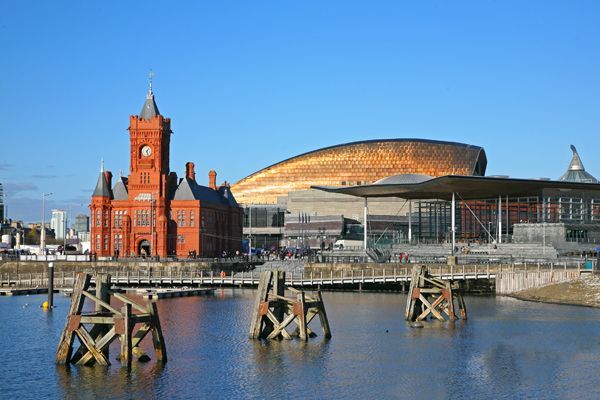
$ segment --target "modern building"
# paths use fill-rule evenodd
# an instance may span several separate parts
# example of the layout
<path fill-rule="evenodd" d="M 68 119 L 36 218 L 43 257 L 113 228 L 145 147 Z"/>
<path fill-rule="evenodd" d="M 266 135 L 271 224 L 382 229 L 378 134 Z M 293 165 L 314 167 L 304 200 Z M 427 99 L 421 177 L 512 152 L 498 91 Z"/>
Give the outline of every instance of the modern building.
<path fill-rule="evenodd" d="M 467 185 L 464 192 L 457 190 L 455 234 L 458 240 L 484 242 L 526 241 L 538 236 L 522 232 L 535 228 L 533 224 L 563 224 L 554 230 L 565 234 L 552 242 L 600 243 L 600 196 L 596 178 L 587 172 L 576 149 L 572 146 L 573 156 L 567 171 L 558 179 L 517 180 L 502 176 L 484 178 L 487 161 L 483 148 L 463 144 L 410 139 L 350 143 L 307 153 L 273 165 L 243 179 L 232 187 L 238 199 L 249 201 L 243 206 L 254 213 L 259 213 L 265 202 L 275 200 L 277 208 L 284 211 L 284 228 L 279 240 L 283 246 L 296 242 L 307 243 L 313 248 L 320 239 L 318 219 L 340 221 L 335 229 L 342 231 L 336 238 L 348 238 L 363 235 L 365 216 L 365 198 L 352 193 L 377 193 L 368 197 L 368 240 L 370 245 L 408 243 L 450 243 L 452 206 L 447 196 L 435 197 L 445 192 L 438 185 Z M 412 187 L 416 190 L 430 185 L 436 187 L 437 192 L 419 192 L 420 197 L 396 195 L 392 196 L 386 190 L 397 187 L 407 191 Z M 311 222 L 297 229 L 298 214 L 311 216 Z M 260 227 L 254 227 L 252 233 L 258 247 Z M 495 185 L 496 192 L 480 190 L 491 182 Z M 470 190 L 469 185 L 479 190 L 464 198 L 459 197 Z M 517 191 L 510 189 L 510 185 L 521 188 Z M 383 148 L 387 157 L 380 157 Z M 329 191 L 316 189 L 335 188 Z M 334 240 L 336 234 L 326 240 Z"/>
<path fill-rule="evenodd" d="M 487 160 L 484 148 L 467 144 L 417 139 L 381 139 L 348 143 L 320 149 L 299 155 L 269 166 L 242 179 L 236 183 L 231 188 L 239 202 L 243 204 L 276 204 L 278 197 L 287 196 L 289 192 L 308 190 L 312 186 L 349 186 L 369 184 L 392 175 L 405 174 L 424 174 L 430 176 L 457 175 L 485 175 Z"/>
<path fill-rule="evenodd" d="M 170 171 L 169 161 L 170 157 L 171 120 L 160 114 L 154 96 L 151 82 L 145 102 L 139 115 L 130 116 L 129 132 L 130 140 L 130 176 L 117 178 L 113 186 L 112 173 L 102 167 L 90 204 L 91 226 L 91 252 L 99 256 L 174 256 L 185 257 L 198 255 L 213 256 L 241 250 L 243 213 L 233 195 L 227 182 L 217 186 L 215 170 L 208 173 L 208 186 L 197 184 L 193 162 L 187 162 L 184 178 L 179 178 L 175 172 Z"/>
<path fill-rule="evenodd" d="M 75 218 L 75 222 L 74 227 L 75 231 L 79 233 L 79 232 L 83 233 L 84 232 L 89 232 L 89 216 L 88 216 L 84 214 L 78 214 Z"/>
<path fill-rule="evenodd" d="M 318 242 L 315 237 L 311 240 L 298 240 L 298 231 L 291 227 L 298 215 L 321 217 L 343 221 L 340 226 L 330 231 L 331 235 L 326 238 L 327 245 L 337 237 L 345 237 L 346 225 L 352 226 L 352 232 L 364 220 L 362 200 L 351 196 L 334 194 L 311 189 L 315 185 L 347 187 L 372 183 L 391 175 L 412 173 L 415 180 L 420 176 L 440 176 L 448 174 L 484 176 L 487 164 L 486 154 L 482 147 L 467 144 L 419 139 L 382 139 L 348 143 L 329 147 L 302 154 L 272 165 L 252 174 L 233 185 L 232 189 L 240 203 L 244 203 L 245 213 L 244 237 L 253 239 L 253 246 L 268 248 L 279 242 L 282 246 L 297 242 L 314 244 Z M 390 216 L 405 216 L 409 211 L 409 203 L 402 199 L 384 198 L 371 200 L 370 211 L 373 215 Z M 276 226 L 271 219 L 264 225 L 259 221 L 248 226 L 248 214 L 258 215 L 280 213 Z M 397 240 L 406 240 L 406 232 L 394 234 Z M 310 226 L 307 232 L 318 231 L 318 226 Z M 333 236 L 338 229 L 342 233 Z M 292 225 L 286 223 L 290 217 Z"/>
<path fill-rule="evenodd" d="M 67 231 L 67 215 L 66 211 L 53 209 L 51 212 L 51 217 L 50 228 L 54 231 L 56 240 L 64 239 L 66 235 Z"/>

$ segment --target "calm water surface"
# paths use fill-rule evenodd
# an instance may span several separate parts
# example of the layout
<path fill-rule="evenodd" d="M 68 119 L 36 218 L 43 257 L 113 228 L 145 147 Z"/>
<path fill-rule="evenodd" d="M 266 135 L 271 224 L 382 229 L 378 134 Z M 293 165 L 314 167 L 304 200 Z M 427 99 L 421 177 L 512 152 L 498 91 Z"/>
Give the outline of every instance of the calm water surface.
<path fill-rule="evenodd" d="M 0 398 L 13 399 L 70 398 L 209 398 L 320 398 L 392 398 L 513 399 L 517 398 L 572 399 L 600 399 L 597 374 L 600 370 L 600 310 L 579 307 L 548 305 L 495 297 L 466 297 L 469 322 L 452 324 L 427 323 L 424 329 L 410 329 L 402 319 L 406 296 L 401 294 L 349 293 L 323 293 L 333 333 L 332 340 L 324 341 L 321 335 L 305 344 L 299 341 L 259 342 L 246 339 L 254 291 L 243 289 L 218 289 L 214 296 L 159 300 L 158 305 L 170 361 L 162 368 L 154 360 L 145 364 L 136 364 L 129 372 L 116 361 L 109 367 L 57 367 L 54 363 L 55 352 L 70 300 L 58 294 L 55 298 L 57 308 L 51 313 L 43 313 L 39 307 L 45 296 L 0 297 Z M 117 355 L 117 349 L 112 347 L 111 360 Z"/>

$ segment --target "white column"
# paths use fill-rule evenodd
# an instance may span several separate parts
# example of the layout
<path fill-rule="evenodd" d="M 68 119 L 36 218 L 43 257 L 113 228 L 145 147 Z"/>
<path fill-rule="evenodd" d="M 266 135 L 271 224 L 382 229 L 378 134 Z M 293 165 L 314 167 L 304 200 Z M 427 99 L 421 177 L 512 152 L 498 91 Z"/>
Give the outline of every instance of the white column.
<path fill-rule="evenodd" d="M 501 195 L 499 195 L 498 200 L 498 234 L 497 243 L 501 243 L 502 241 L 502 202 Z"/>
<path fill-rule="evenodd" d="M 366 254 L 367 248 L 367 243 L 368 231 L 367 224 L 368 204 L 368 200 L 365 196 L 364 203 L 364 250 Z"/>
<path fill-rule="evenodd" d="M 453 191 L 452 194 L 451 215 L 451 222 L 452 242 L 452 255 L 454 255 L 455 250 L 455 234 L 456 230 L 455 223 L 455 219 L 456 215 L 455 214 L 455 194 Z"/>
<path fill-rule="evenodd" d="M 248 255 L 249 259 L 248 257 L 249 261 L 251 258 L 252 236 L 251 211 L 251 207 L 252 206 L 248 205 L 249 219 L 249 226 L 248 243 L 249 251 Z"/>
<path fill-rule="evenodd" d="M 411 244 L 412 242 L 412 200 L 409 200 L 409 204 L 408 223 L 408 243 Z"/>

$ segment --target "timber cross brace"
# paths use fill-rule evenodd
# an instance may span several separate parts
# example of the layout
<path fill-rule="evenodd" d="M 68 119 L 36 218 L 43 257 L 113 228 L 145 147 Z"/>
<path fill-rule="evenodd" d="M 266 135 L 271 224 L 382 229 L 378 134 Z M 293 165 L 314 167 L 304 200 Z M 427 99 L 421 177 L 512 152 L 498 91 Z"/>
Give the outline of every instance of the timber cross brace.
<path fill-rule="evenodd" d="M 455 313 L 455 300 L 458 305 L 460 318 L 466 321 L 467 317 L 466 308 L 463 297 L 457 284 L 431 276 L 427 271 L 426 266 L 415 266 L 412 271 L 411 282 L 406 305 L 405 318 L 408 321 L 419 321 L 427 319 L 431 316 L 441 321 L 446 321 L 446 317 L 451 321 L 458 319 Z"/>
<path fill-rule="evenodd" d="M 274 339 L 279 338 L 290 339 L 294 336 L 298 336 L 302 340 L 307 341 L 309 337 L 317 336 L 308 326 L 318 314 L 325 339 L 331 338 L 331 332 L 320 290 L 309 296 L 305 292 L 289 287 L 285 288 L 285 271 L 265 271 L 261 275 L 250 328 L 249 336 L 253 339 Z M 297 327 L 291 334 L 286 330 L 293 322 Z M 285 297 L 285 289 L 293 293 L 294 298 Z"/>
<path fill-rule="evenodd" d="M 92 275 L 81 273 L 76 278 L 73 289 L 72 299 L 66 325 L 62 333 L 56 355 L 56 364 L 63 364 L 90 365 L 95 363 L 105 366 L 110 365 L 109 356 L 109 345 L 116 339 L 121 341 L 119 359 L 129 367 L 134 355 L 141 361 L 149 360 L 140 347 L 141 342 L 147 334 L 151 332 L 154 349 L 158 360 L 163 363 L 167 362 L 167 357 L 165 344 L 161 329 L 157 308 L 155 303 L 140 304 L 123 295 L 110 290 L 110 274 L 97 274 L 96 279 L 96 289 L 95 294 L 88 291 Z M 95 311 L 87 312 L 83 311 L 86 298 L 95 303 Z M 111 296 L 124 304 L 119 311 L 111 305 Z M 79 339 L 79 348 L 74 352 L 75 338 Z M 136 332 L 136 324 L 142 324 Z"/>

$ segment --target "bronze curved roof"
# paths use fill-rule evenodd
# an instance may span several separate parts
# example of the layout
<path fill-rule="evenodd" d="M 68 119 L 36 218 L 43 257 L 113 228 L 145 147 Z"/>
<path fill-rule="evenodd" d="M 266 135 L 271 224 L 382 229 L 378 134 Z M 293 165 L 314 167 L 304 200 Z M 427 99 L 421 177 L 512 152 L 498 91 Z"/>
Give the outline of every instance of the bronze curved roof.
<path fill-rule="evenodd" d="M 314 150 L 282 161 L 264 168 L 244 178 L 233 185 L 231 189 L 240 203 L 261 204 L 274 204 L 279 196 L 285 196 L 289 191 L 305 190 L 313 186 L 351 186 L 369 184 L 391 175 L 406 174 L 423 174 L 435 177 L 445 175 L 484 175 L 487 164 L 485 152 L 482 147 L 459 143 L 419 139 L 386 139 L 352 142 Z"/>

